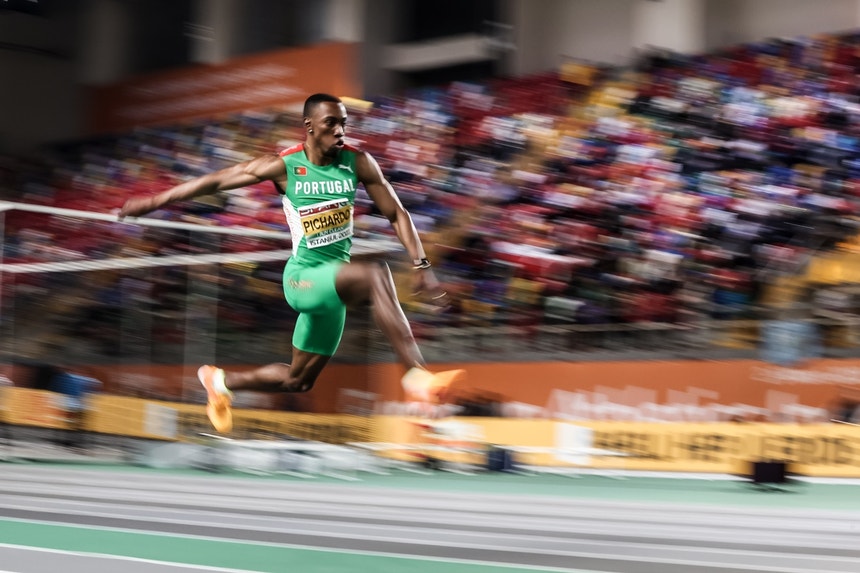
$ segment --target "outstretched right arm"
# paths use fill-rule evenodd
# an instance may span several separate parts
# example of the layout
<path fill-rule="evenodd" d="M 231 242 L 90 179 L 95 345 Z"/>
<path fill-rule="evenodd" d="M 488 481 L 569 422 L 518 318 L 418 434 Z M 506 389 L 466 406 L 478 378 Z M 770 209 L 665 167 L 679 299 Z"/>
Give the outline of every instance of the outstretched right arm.
<path fill-rule="evenodd" d="M 274 181 L 284 188 L 286 187 L 286 171 L 283 161 L 279 155 L 266 155 L 187 181 L 153 196 L 139 196 L 128 199 L 120 210 L 119 217 L 136 217 L 158 209 L 168 204 L 222 191 L 244 187 L 265 181 Z"/>

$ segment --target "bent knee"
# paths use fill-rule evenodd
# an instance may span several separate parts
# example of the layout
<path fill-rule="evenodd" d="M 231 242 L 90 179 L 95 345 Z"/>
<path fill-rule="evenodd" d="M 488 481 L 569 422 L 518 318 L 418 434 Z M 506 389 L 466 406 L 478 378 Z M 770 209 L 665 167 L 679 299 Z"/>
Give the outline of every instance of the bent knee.
<path fill-rule="evenodd" d="M 288 384 L 288 390 L 292 392 L 302 393 L 310 391 L 314 386 L 316 380 L 306 377 L 301 378 L 295 378 L 290 380 Z"/>

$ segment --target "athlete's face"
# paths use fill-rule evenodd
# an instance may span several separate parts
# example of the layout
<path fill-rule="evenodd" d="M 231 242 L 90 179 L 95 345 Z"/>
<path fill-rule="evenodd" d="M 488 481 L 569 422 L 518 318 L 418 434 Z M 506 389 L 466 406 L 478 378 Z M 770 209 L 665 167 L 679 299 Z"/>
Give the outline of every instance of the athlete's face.
<path fill-rule="evenodd" d="M 310 118 L 306 118 L 309 137 L 313 139 L 316 147 L 327 157 L 336 157 L 343 147 L 347 118 L 346 108 L 342 103 L 326 102 L 321 102 L 314 109 Z"/>

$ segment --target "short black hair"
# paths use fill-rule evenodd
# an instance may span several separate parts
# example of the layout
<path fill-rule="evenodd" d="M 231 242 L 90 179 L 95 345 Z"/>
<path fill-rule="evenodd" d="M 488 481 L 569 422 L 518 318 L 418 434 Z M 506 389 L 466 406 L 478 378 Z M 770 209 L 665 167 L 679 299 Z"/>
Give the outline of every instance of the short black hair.
<path fill-rule="evenodd" d="M 317 93 L 308 97 L 305 101 L 303 109 L 303 117 L 308 118 L 312 114 L 315 107 L 319 104 L 325 102 L 338 103 L 342 103 L 339 97 L 324 93 Z"/>

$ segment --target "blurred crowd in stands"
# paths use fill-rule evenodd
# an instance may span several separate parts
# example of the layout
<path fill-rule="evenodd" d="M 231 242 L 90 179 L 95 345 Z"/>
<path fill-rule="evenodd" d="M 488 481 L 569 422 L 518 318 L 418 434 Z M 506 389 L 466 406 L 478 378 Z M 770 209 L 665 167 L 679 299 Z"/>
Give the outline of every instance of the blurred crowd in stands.
<path fill-rule="evenodd" d="M 425 237 L 429 253 L 457 304 L 445 316 L 423 312 L 420 303 L 404 296 L 419 335 L 440 324 L 686 324 L 697 320 L 754 319 L 779 277 L 800 275 L 812 258 L 852 243 L 860 193 L 860 103 L 856 79 L 860 66 L 860 39 L 853 36 L 825 36 L 792 40 L 771 40 L 707 55 L 643 54 L 634 66 L 618 70 L 571 61 L 556 72 L 519 79 L 491 79 L 418 90 L 375 100 L 370 106 L 352 109 L 347 138 L 376 157 Z M 120 136 L 57 146 L 28 161 L 5 159 L 2 166 L 2 199 L 99 212 L 115 210 L 132 194 L 157 192 L 179 182 L 261 153 L 277 151 L 301 139 L 297 117 L 275 112 L 252 112 L 190 125 L 142 129 Z M 232 236 L 201 238 L 203 234 L 11 211 L 6 214 L 2 261 L 9 263 L 287 248 L 284 242 Z M 102 338 L 108 354 L 117 337 L 105 325 L 119 320 L 131 301 L 141 301 L 158 320 L 158 339 L 169 339 L 172 329 L 183 329 L 189 274 L 204 272 L 179 266 L 118 273 L 63 273 L 59 320 L 67 334 Z M 242 332 L 281 328 L 292 319 L 279 287 L 281 263 L 231 264 L 219 269 L 218 327 Z M 287 230 L 278 195 L 270 185 L 260 185 L 168 208 L 152 217 L 212 225 Z M 4 305 L 47 304 L 41 296 L 59 275 L 39 274 L 4 275 Z M 359 196 L 355 217 L 357 237 L 370 240 L 392 234 L 387 222 L 376 216 L 366 195 Z M 792 300 L 818 301 L 846 312 L 854 310 L 853 296 L 831 290 L 823 295 L 806 293 Z"/>

